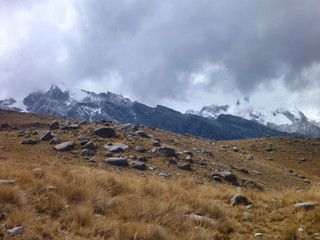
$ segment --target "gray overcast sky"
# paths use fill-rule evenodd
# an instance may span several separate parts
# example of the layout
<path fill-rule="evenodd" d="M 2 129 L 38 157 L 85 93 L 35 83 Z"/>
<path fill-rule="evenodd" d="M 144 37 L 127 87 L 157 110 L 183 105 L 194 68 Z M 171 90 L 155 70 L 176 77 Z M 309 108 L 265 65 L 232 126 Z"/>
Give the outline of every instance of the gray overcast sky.
<path fill-rule="evenodd" d="M 258 106 L 277 107 L 284 105 L 296 106 L 311 114 L 319 114 L 320 88 L 320 0 L 162 0 L 0 0 L 0 98 L 25 96 L 31 91 L 42 89 L 46 90 L 51 84 L 63 82 L 70 86 L 100 92 L 109 90 L 150 105 L 163 104 L 181 111 L 192 108 L 197 109 L 204 105 L 231 103 L 244 96 L 249 96 L 252 103 Z"/>

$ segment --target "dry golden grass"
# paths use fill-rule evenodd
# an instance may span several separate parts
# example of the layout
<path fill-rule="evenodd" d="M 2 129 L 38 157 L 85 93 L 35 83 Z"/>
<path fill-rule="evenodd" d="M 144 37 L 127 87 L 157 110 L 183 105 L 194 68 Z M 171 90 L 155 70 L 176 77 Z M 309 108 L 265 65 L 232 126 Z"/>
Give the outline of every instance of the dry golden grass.
<path fill-rule="evenodd" d="M 163 144 L 174 145 L 177 151 L 189 150 L 194 152 L 194 159 L 207 158 L 208 168 L 193 163 L 193 172 L 185 172 L 177 169 L 168 164 L 165 159 L 157 157 L 150 158 L 146 164 L 158 166 L 158 171 L 147 170 L 141 175 L 137 169 L 107 166 L 100 161 L 104 158 L 102 150 L 95 157 L 99 162 L 95 164 L 86 163 L 79 155 L 80 148 L 64 153 L 55 152 L 48 143 L 42 142 L 34 146 L 19 145 L 20 138 L 15 137 L 19 130 L 0 130 L 0 146 L 7 147 L 0 150 L 0 179 L 12 179 L 17 181 L 12 184 L 0 183 L 0 234 L 5 239 L 104 239 L 121 240 L 125 239 L 140 240 L 155 239 L 184 240 L 271 239 L 287 240 L 292 239 L 313 239 L 312 234 L 320 232 L 320 207 L 316 206 L 312 211 L 294 210 L 294 203 L 310 201 L 320 203 L 320 187 L 317 183 L 318 175 L 310 174 L 306 165 L 295 167 L 295 163 L 291 162 L 294 170 L 305 174 L 312 180 L 312 184 L 306 184 L 296 177 L 290 175 L 283 169 L 291 164 L 284 161 L 268 161 L 266 153 L 261 151 L 254 152 L 247 146 L 254 142 L 263 146 L 269 141 L 278 142 L 277 138 L 271 139 L 234 141 L 222 143 L 179 135 L 146 128 L 150 133 L 160 137 Z M 211 180 L 209 167 L 219 168 L 212 163 L 225 163 L 239 167 L 247 167 L 250 171 L 259 170 L 263 175 L 242 175 L 234 170 L 239 177 L 249 177 L 258 183 L 265 182 L 263 191 L 252 186 L 241 185 L 241 188 L 227 183 L 216 183 Z M 125 142 L 131 147 L 142 144 L 148 149 L 152 149 L 152 141 L 141 142 L 137 137 L 129 141 L 126 137 L 127 133 L 118 133 L 118 138 L 105 140 L 90 136 L 100 148 L 106 141 Z M 26 122 L 23 131 L 33 126 L 27 123 L 36 120 L 43 121 L 43 129 L 52 118 L 40 115 L 29 115 L 21 114 L 19 121 Z M 253 205 L 250 209 L 243 205 L 231 206 L 229 201 L 233 195 L 240 192 L 245 195 Z M 219 152 L 220 145 L 236 143 L 245 153 Z M 78 135 L 85 135 L 92 126 L 90 125 L 81 130 L 63 135 L 62 139 L 75 141 Z M 15 236 L 9 236 L 7 230 L 20 225 L 24 227 L 23 233 Z M 197 153 L 192 147 L 211 149 L 215 155 L 210 157 L 201 153 Z M 274 158 L 288 157 L 278 144 L 278 152 L 273 153 Z M 255 161 L 244 161 L 246 153 L 255 154 Z M 17 121 L 17 117 L 13 118 L 6 115 L 5 121 Z M 311 163 L 313 168 L 318 166 L 314 156 Z M 254 233 L 263 232 L 263 237 L 255 238 Z M 201 220 L 190 217 L 195 215 L 206 217 Z M 158 174 L 163 172 L 171 176 L 165 177 Z M 301 152 L 305 146 L 295 146 Z M 130 149 L 127 155 L 135 153 Z M 293 160 L 297 157 L 298 152 L 294 157 L 290 155 Z M 143 156 L 151 156 L 146 152 Z"/>

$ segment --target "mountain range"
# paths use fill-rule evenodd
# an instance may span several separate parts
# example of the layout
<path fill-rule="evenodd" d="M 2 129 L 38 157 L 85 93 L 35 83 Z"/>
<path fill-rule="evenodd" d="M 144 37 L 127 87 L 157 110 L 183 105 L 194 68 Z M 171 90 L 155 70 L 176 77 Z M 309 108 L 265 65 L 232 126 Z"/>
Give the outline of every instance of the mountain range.
<path fill-rule="evenodd" d="M 151 107 L 141 103 L 126 98 L 121 95 L 110 92 L 104 93 L 96 93 L 84 90 L 72 90 L 64 89 L 60 86 L 51 86 L 49 90 L 45 92 L 35 92 L 31 93 L 23 99 L 23 103 L 19 103 L 13 98 L 2 100 L 0 102 L 0 108 L 18 111 L 47 114 L 58 116 L 64 116 L 89 121 L 99 121 L 103 120 L 110 121 L 117 123 L 132 123 L 152 127 L 183 134 L 189 134 L 205 138 L 218 140 L 241 139 L 269 136 L 302 135 L 313 137 L 320 137 L 320 128 L 312 122 L 300 111 L 297 116 L 287 110 L 280 111 L 278 110 L 273 113 L 275 121 L 268 121 L 267 114 L 251 109 L 248 111 L 242 111 L 240 107 L 237 115 L 230 111 L 231 107 L 228 105 L 220 106 L 214 105 L 202 108 L 200 112 L 192 111 L 188 111 L 184 114 L 164 106 Z M 276 120 L 277 115 L 281 116 L 278 123 Z M 284 121 L 285 117 L 289 120 Z"/>

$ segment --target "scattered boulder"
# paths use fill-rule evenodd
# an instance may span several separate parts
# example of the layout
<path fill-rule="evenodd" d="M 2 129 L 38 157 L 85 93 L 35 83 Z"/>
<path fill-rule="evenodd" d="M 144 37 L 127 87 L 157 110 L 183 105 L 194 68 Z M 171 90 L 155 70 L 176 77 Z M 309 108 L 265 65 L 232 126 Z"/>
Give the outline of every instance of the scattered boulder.
<path fill-rule="evenodd" d="M 91 140 L 87 142 L 83 145 L 84 150 L 85 149 L 95 150 L 96 148 L 96 146 L 95 146 L 93 141 Z"/>
<path fill-rule="evenodd" d="M 71 141 L 66 141 L 68 142 L 64 142 L 55 146 L 55 149 L 58 151 L 69 151 L 74 149 L 74 143 Z"/>
<path fill-rule="evenodd" d="M 135 132 L 135 134 L 141 137 L 150 138 L 150 136 L 148 134 L 141 130 L 139 130 Z"/>
<path fill-rule="evenodd" d="M 123 166 L 124 167 L 129 165 L 127 159 L 125 158 L 111 158 L 103 160 L 105 162 L 111 165 L 119 166 Z"/>
<path fill-rule="evenodd" d="M 296 209 L 300 209 L 309 210 L 313 209 L 317 204 L 313 202 L 301 202 L 303 203 L 298 203 L 294 204 L 294 206 Z"/>
<path fill-rule="evenodd" d="M 41 140 L 46 141 L 50 140 L 54 138 L 51 132 L 52 131 L 44 131 L 46 132 L 42 132 L 39 137 L 40 139 Z"/>
<path fill-rule="evenodd" d="M 142 162 L 136 161 L 134 161 L 130 163 L 131 166 L 136 169 L 141 170 L 146 170 L 147 168 L 146 164 Z"/>
<path fill-rule="evenodd" d="M 135 149 L 135 151 L 142 153 L 146 152 L 146 149 L 142 146 L 136 146 Z"/>
<path fill-rule="evenodd" d="M 156 154 L 160 157 L 177 157 L 177 155 L 174 149 L 168 146 L 163 146 L 156 149 Z"/>
<path fill-rule="evenodd" d="M 94 130 L 93 130 L 92 134 L 95 135 L 96 135 L 102 138 L 109 138 L 116 137 L 116 134 L 114 130 L 115 129 L 103 127 L 102 128 L 98 128 Z"/>
<path fill-rule="evenodd" d="M 230 202 L 232 206 L 237 205 L 249 205 L 248 199 L 243 195 L 241 194 L 237 194 L 235 195 L 231 198 Z"/>
<path fill-rule="evenodd" d="M 59 129 L 59 122 L 55 120 L 54 121 L 49 124 L 51 125 L 49 125 L 51 130 L 58 129 Z"/>
<path fill-rule="evenodd" d="M 83 149 L 80 153 L 80 155 L 85 156 L 94 156 L 95 154 L 95 152 L 89 149 Z"/>
<path fill-rule="evenodd" d="M 212 175 L 212 179 L 215 176 L 217 176 L 224 179 L 225 180 L 232 183 L 232 184 L 237 185 L 238 185 L 238 183 L 236 175 L 232 173 L 229 171 L 220 171 L 222 172 L 217 172 Z"/>
<path fill-rule="evenodd" d="M 129 146 L 125 144 L 121 143 L 108 143 L 104 145 L 104 149 L 105 148 L 111 152 L 113 153 L 117 153 L 122 152 L 129 148 Z"/>
<path fill-rule="evenodd" d="M 138 126 L 135 124 L 127 123 L 129 124 L 124 124 L 120 125 L 117 129 L 120 131 L 129 132 L 136 132 L 138 130 Z"/>
<path fill-rule="evenodd" d="M 30 139 L 26 139 L 22 141 L 21 140 L 20 144 L 25 144 L 34 145 L 38 143 L 38 142 L 39 141 Z"/>
<path fill-rule="evenodd" d="M 179 163 L 181 164 L 177 164 L 177 167 L 181 169 L 181 170 L 192 171 L 191 164 L 189 163 Z"/>
<path fill-rule="evenodd" d="M 60 129 L 63 130 L 75 130 L 80 128 L 81 127 L 77 124 L 73 124 L 69 125 L 65 125 Z"/>

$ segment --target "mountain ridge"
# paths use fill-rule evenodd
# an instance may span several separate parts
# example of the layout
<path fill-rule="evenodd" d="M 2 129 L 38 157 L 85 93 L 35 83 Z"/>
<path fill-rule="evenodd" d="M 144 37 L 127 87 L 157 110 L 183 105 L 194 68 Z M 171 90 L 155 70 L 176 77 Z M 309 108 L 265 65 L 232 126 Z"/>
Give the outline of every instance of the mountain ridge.
<path fill-rule="evenodd" d="M 69 91 L 60 89 L 58 86 L 52 86 L 47 92 L 35 92 L 30 94 L 24 98 L 23 102 L 28 112 L 56 115 L 57 116 L 67 116 L 72 118 L 90 121 L 96 121 L 105 120 L 117 123 L 131 123 L 153 127 L 179 133 L 193 135 L 206 138 L 219 140 L 234 139 L 253 138 L 267 136 L 284 136 L 290 134 L 264 126 L 259 123 L 235 117 L 231 115 L 226 115 L 217 119 L 211 119 L 189 114 L 184 114 L 164 106 L 150 107 L 142 103 L 136 102 L 132 102 L 131 100 L 120 95 L 109 92 L 99 94 L 83 90 L 79 90 L 82 95 L 80 99 L 76 99 Z"/>

